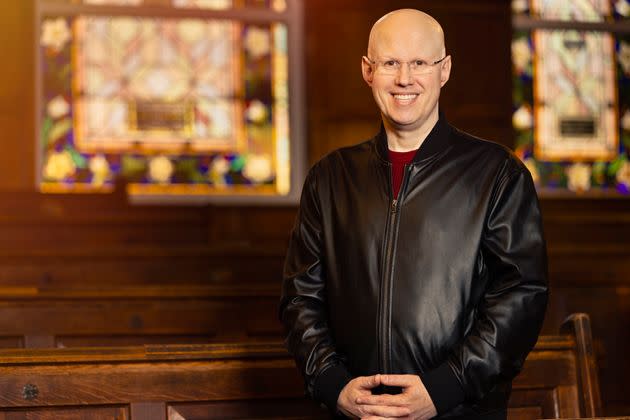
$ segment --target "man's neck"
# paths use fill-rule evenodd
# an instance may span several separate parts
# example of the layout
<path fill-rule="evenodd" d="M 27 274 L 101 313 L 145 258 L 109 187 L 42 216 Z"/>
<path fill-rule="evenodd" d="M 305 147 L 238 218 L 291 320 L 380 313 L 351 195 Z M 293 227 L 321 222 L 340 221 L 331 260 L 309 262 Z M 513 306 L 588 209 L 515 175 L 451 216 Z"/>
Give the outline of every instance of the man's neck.
<path fill-rule="evenodd" d="M 384 120 L 384 127 L 387 135 L 388 149 L 397 152 L 406 152 L 418 149 L 432 130 L 439 118 L 439 114 L 436 112 L 434 116 L 433 115 L 420 126 L 418 128 L 410 130 L 399 129 L 388 122 Z"/>

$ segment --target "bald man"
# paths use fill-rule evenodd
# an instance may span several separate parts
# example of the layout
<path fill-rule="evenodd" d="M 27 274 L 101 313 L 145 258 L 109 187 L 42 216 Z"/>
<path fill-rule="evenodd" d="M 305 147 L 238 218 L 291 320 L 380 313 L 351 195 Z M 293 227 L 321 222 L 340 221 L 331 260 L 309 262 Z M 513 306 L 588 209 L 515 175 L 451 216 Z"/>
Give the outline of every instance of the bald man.
<path fill-rule="evenodd" d="M 444 418 L 505 419 L 512 381 L 536 341 L 547 304 L 546 254 L 538 202 L 530 173 L 509 150 L 497 144 L 479 139 L 450 126 L 439 109 L 439 92 L 449 79 L 452 61 L 446 52 L 443 30 L 434 18 L 418 10 L 404 9 L 387 14 L 374 24 L 361 65 L 363 78 L 370 87 L 382 117 L 382 129 L 373 139 L 329 153 L 309 170 L 285 261 L 280 317 L 286 329 L 286 344 L 304 377 L 308 395 L 327 406 L 335 416 L 374 419 L 399 418 L 410 419 Z"/>

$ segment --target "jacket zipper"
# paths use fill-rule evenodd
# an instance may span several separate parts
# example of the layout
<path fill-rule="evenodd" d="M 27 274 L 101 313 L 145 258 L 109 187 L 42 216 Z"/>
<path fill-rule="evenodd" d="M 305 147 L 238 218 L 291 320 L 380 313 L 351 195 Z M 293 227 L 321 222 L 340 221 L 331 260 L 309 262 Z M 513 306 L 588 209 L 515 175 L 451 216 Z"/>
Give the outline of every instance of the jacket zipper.
<path fill-rule="evenodd" d="M 391 310 L 392 290 L 394 278 L 394 259 L 398 234 L 398 227 L 400 215 L 400 211 L 399 204 L 404 195 L 408 181 L 409 167 L 411 166 L 406 164 L 403 171 L 403 179 L 397 197 L 392 199 L 388 216 L 388 221 L 385 240 L 385 244 L 383 277 L 380 292 L 379 306 L 377 339 L 379 355 L 379 373 L 391 373 Z M 391 167 L 390 165 L 390 189 L 392 180 Z"/>

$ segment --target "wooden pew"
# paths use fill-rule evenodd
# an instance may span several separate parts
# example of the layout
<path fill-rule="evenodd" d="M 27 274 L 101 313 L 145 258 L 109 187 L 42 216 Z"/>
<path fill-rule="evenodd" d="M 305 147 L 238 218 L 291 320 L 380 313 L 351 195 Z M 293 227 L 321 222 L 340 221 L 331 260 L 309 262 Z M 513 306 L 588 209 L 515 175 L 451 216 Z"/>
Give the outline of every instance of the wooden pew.
<path fill-rule="evenodd" d="M 114 346 L 153 344 L 184 344 L 279 340 L 281 336 L 281 326 L 276 314 L 279 300 L 279 286 L 275 284 L 241 284 L 219 284 L 200 285 L 188 284 L 126 285 L 114 288 L 89 288 L 69 287 L 51 288 L 29 287 L 0 287 L 0 348 L 32 348 Z"/>
<path fill-rule="evenodd" d="M 569 418 L 594 417 L 602 415 L 601 402 L 597 369 L 593 348 L 590 321 L 588 315 L 580 313 L 569 316 L 561 327 L 562 335 L 552 336 L 540 336 L 535 348 L 528 357 L 522 371 L 513 383 L 513 390 L 509 405 L 509 420 L 524 420 L 544 418 Z"/>
<path fill-rule="evenodd" d="M 164 420 L 235 418 L 260 418 L 317 419 L 326 414 L 321 408 L 304 398 L 303 386 L 292 361 L 278 342 L 223 345 L 152 345 L 121 348 L 0 350 L 0 419 L 129 419 Z"/>
<path fill-rule="evenodd" d="M 293 362 L 279 342 L 184 345 L 152 345 L 109 348 L 77 348 L 0 350 L 0 419 L 122 419 L 181 420 L 226 418 L 235 419 L 263 419 L 267 418 L 302 419 L 326 418 L 326 412 L 303 396 L 303 384 Z M 509 420 L 596 416 L 601 415 L 598 381 L 592 352 L 589 321 L 585 314 L 571 316 L 564 328 L 565 334 L 557 336 L 541 336 L 534 350 L 528 358 L 522 373 L 515 381 L 509 412 Z"/>

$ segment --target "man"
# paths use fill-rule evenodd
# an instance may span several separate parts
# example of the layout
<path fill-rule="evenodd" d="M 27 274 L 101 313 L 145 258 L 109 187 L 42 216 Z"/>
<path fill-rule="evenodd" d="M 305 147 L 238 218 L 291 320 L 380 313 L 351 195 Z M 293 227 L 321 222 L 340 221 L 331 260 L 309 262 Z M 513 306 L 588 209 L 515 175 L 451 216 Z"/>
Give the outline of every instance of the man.
<path fill-rule="evenodd" d="M 446 53 L 442 28 L 431 16 L 417 10 L 403 9 L 387 14 L 372 27 L 367 54 L 362 60 L 362 73 L 382 114 L 382 131 L 372 140 L 328 154 L 311 169 L 306 180 L 286 260 L 280 314 L 287 331 L 286 343 L 305 379 L 307 393 L 338 414 L 363 418 L 455 418 L 506 419 L 511 382 L 537 339 L 547 303 L 546 256 L 537 198 L 531 177 L 522 163 L 504 147 L 467 135 L 448 124 L 438 107 L 439 91 L 449 79 L 452 61 Z"/>

